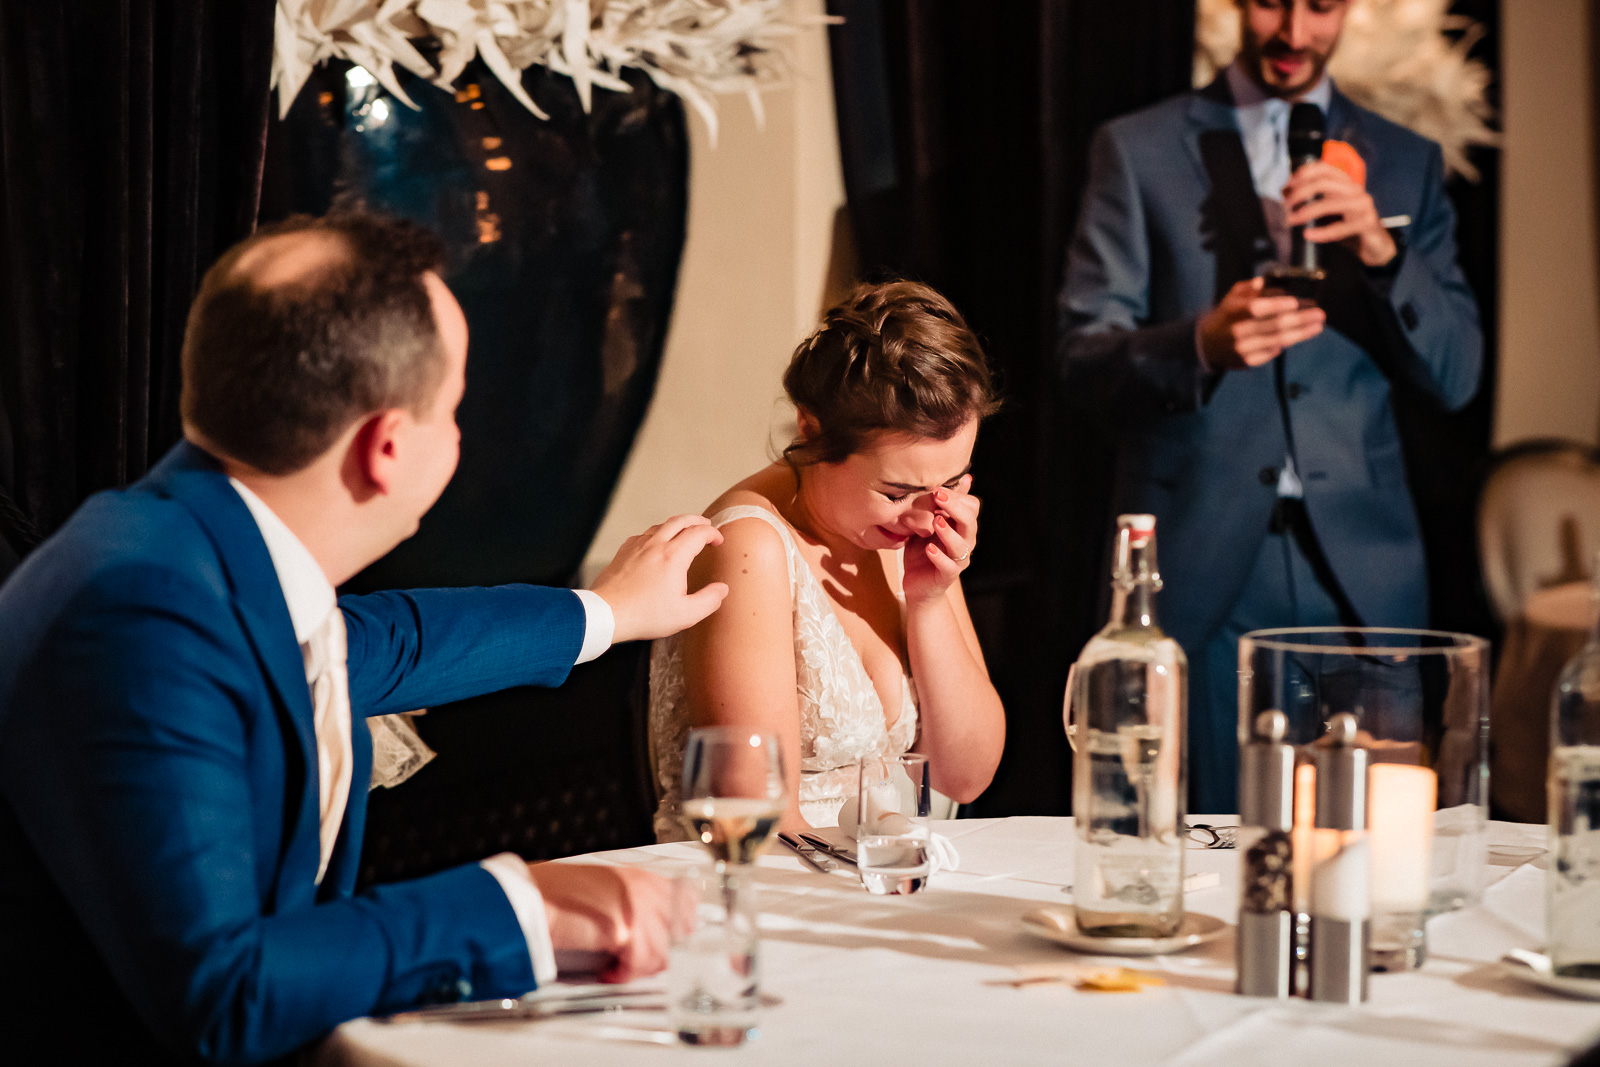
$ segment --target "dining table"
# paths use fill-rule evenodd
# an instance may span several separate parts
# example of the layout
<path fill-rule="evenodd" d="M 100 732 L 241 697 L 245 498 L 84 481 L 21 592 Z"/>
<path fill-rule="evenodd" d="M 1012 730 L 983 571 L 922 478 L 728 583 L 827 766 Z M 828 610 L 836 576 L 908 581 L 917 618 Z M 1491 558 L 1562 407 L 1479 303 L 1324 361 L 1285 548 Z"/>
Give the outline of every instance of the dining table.
<path fill-rule="evenodd" d="M 1519 978 L 1501 955 L 1542 946 L 1546 851 L 1543 825 L 1492 822 L 1481 900 L 1427 921 L 1427 962 L 1416 971 L 1371 975 L 1369 1000 L 1356 1006 L 1235 995 L 1232 928 L 1239 900 L 1239 853 L 1189 842 L 1185 867 L 1196 887 L 1186 894 L 1185 909 L 1230 923 L 1219 937 L 1183 952 L 1139 958 L 1080 955 L 1029 930 L 1024 914 L 1070 903 L 1075 838 L 1072 818 L 1024 816 L 934 823 L 959 851 L 959 869 L 936 872 L 925 891 L 907 896 L 869 896 L 850 867 L 819 874 L 774 841 L 757 862 L 762 1010 L 758 1033 L 734 1049 L 678 1044 L 663 1010 L 620 1010 L 519 1021 L 478 1022 L 354 1020 L 338 1028 L 310 1053 L 317 1067 L 403 1067 L 650 1064 L 779 1065 L 1089 1064 L 1259 1067 L 1404 1064 L 1408 1067 L 1551 1067 L 1600 1038 L 1600 1003 L 1556 995 Z M 573 858 L 671 872 L 708 859 L 695 843 L 670 843 Z M 1132 992 L 1098 991 L 1082 980 L 1121 966 L 1161 983 L 1131 982 Z M 665 988 L 658 976 L 631 983 L 643 992 Z M 636 1007 L 665 1003 L 644 992 Z M 1237 820 L 1191 816 L 1219 826 Z"/>

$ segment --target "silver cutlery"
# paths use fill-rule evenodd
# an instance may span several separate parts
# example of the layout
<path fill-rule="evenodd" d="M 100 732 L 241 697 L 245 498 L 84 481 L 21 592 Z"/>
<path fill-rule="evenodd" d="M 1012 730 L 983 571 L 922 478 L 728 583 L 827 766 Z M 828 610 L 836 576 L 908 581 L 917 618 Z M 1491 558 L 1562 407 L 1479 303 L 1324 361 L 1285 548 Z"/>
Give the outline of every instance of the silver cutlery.
<path fill-rule="evenodd" d="M 852 865 L 857 865 L 857 856 L 856 852 L 846 847 L 834 844 L 818 835 L 801 832 L 800 837 L 815 849 Z"/>
<path fill-rule="evenodd" d="M 798 855 L 804 862 L 818 872 L 825 874 L 837 869 L 837 864 L 819 851 L 815 846 L 801 840 L 790 832 L 782 831 L 778 834 L 779 840 Z"/>
<path fill-rule="evenodd" d="M 510 998 L 436 1005 L 380 1017 L 380 1021 L 392 1023 L 424 1021 L 467 1022 L 504 1021 L 538 1019 L 563 1015 L 638 1010 L 661 1011 L 665 1005 L 659 1001 L 643 1002 L 631 998 L 662 996 L 660 990 L 631 990 L 627 991 L 601 991 L 527 998 Z"/>

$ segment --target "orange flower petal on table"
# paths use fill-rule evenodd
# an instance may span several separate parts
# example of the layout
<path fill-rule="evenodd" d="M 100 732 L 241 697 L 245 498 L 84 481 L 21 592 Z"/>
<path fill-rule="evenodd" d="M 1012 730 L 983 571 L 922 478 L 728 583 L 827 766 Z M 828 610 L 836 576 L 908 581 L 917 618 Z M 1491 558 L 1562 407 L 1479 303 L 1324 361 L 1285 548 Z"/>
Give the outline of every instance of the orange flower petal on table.
<path fill-rule="evenodd" d="M 1356 184 L 1364 188 L 1366 179 L 1366 165 L 1359 153 L 1348 143 L 1337 140 L 1325 140 L 1323 147 L 1322 160 L 1346 173 Z"/>

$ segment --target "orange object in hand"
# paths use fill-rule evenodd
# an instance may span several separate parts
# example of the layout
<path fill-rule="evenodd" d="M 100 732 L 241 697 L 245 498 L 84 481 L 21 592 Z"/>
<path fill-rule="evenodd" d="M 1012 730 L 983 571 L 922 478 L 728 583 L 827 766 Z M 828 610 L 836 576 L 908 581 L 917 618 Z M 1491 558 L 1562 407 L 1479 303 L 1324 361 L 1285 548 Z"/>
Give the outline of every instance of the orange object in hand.
<path fill-rule="evenodd" d="M 1337 140 L 1324 140 L 1322 160 L 1342 171 L 1358 185 L 1365 189 L 1366 171 L 1365 162 L 1356 150 L 1348 143 Z"/>

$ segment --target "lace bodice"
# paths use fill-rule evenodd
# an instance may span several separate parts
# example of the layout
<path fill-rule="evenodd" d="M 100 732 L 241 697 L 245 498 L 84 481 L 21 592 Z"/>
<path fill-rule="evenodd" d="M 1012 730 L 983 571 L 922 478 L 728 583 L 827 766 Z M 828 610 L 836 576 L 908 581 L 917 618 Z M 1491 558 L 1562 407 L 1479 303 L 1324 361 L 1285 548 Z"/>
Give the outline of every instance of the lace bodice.
<path fill-rule="evenodd" d="M 905 753 L 917 739 L 918 711 L 914 685 L 908 675 L 902 676 L 900 713 L 891 727 L 886 725 L 884 709 L 874 685 L 819 582 L 799 550 L 786 523 L 765 508 L 735 505 L 709 517 L 716 527 L 741 519 L 758 519 L 775 528 L 784 543 L 793 608 L 794 644 L 801 751 L 800 811 L 811 826 L 836 826 L 840 807 L 855 790 L 856 764 L 865 757 Z M 686 835 L 678 819 L 684 746 L 688 728 L 681 640 L 676 636 L 654 642 L 650 666 L 650 729 L 652 754 L 661 798 L 654 824 L 659 841 L 680 840 Z"/>

